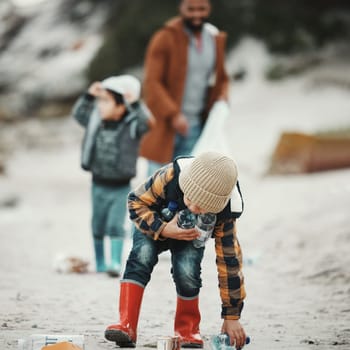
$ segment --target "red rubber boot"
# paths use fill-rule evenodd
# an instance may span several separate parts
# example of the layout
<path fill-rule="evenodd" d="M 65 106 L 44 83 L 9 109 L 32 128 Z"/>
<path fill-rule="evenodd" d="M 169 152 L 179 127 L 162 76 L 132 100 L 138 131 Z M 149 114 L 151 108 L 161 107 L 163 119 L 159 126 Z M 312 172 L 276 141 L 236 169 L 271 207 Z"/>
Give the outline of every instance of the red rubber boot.
<path fill-rule="evenodd" d="M 137 327 L 140 309 L 144 290 L 144 288 L 137 284 L 128 282 L 122 282 L 121 285 L 120 290 L 119 309 L 120 319 L 119 323 L 108 326 L 105 331 L 105 338 L 110 341 L 113 341 L 121 347 L 130 347 L 134 348 L 136 346 L 137 334 Z"/>
<path fill-rule="evenodd" d="M 186 348 L 203 348 L 203 341 L 200 336 L 199 325 L 201 317 L 198 305 L 199 301 L 198 297 L 194 299 L 187 300 L 177 296 L 177 305 L 174 325 L 175 335 L 180 337 L 181 347 Z"/>

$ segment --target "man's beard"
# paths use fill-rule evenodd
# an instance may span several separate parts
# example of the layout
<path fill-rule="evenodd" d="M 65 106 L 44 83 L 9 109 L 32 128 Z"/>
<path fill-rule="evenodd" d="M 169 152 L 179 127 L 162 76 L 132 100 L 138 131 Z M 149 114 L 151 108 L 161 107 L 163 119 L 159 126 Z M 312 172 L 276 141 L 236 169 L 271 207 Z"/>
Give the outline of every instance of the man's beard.
<path fill-rule="evenodd" d="M 194 25 L 191 19 L 185 19 L 183 20 L 185 25 L 190 31 L 195 32 L 200 32 L 202 30 L 203 26 L 208 19 L 208 17 L 204 17 L 206 18 L 202 18 L 202 20 L 200 24 L 198 25 Z"/>

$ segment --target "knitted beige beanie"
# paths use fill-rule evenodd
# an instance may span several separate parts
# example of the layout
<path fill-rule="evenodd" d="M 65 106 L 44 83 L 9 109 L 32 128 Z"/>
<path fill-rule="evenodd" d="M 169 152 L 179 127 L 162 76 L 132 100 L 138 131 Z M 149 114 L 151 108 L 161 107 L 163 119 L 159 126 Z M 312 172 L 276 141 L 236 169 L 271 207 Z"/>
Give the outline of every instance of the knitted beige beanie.
<path fill-rule="evenodd" d="M 179 176 L 179 185 L 185 197 L 198 206 L 208 212 L 214 213 L 218 213 L 224 209 L 230 199 L 232 191 L 237 181 L 237 169 L 234 161 L 230 158 L 220 153 L 214 152 L 205 152 L 196 157 L 193 161 L 182 169 Z"/>

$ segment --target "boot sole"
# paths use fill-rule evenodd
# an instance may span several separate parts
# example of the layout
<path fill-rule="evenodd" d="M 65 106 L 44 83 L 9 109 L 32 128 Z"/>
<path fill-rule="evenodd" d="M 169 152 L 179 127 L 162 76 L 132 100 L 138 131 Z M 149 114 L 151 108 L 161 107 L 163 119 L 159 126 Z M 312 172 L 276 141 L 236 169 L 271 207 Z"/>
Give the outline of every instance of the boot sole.
<path fill-rule="evenodd" d="M 134 348 L 136 347 L 136 343 L 130 338 L 128 334 L 122 331 L 118 330 L 106 330 L 105 333 L 105 337 L 107 340 L 116 342 L 116 345 L 123 348 Z"/>

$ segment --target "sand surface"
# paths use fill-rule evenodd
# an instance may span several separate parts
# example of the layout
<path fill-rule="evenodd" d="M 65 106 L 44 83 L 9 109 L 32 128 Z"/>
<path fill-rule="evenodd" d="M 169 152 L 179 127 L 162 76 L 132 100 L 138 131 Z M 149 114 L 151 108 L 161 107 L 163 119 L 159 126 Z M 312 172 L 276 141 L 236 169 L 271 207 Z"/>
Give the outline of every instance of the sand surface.
<path fill-rule="evenodd" d="M 312 85 L 312 76 L 287 79 L 281 83 L 269 84 L 257 79 L 234 84 L 231 99 L 232 117 L 221 134 L 239 165 L 241 187 L 245 201 L 245 213 L 239 221 L 239 236 L 245 259 L 244 273 L 246 280 L 247 298 L 241 321 L 252 340 L 247 349 L 256 350 L 283 349 L 350 349 L 350 169 L 345 169 L 305 175 L 281 176 L 265 176 L 269 160 L 281 131 L 288 130 L 310 132 L 350 124 L 350 91 L 340 87 Z M 17 339 L 34 334 L 85 334 L 86 350 L 114 349 L 115 345 L 103 339 L 105 326 L 117 320 L 119 280 L 93 272 L 93 262 L 88 274 L 58 274 L 53 268 L 54 259 L 59 253 L 78 255 L 92 261 L 92 243 L 90 231 L 90 176 L 79 168 L 79 156 L 82 131 L 69 117 L 45 122 L 30 120 L 22 124 L 1 127 L 1 140 L 12 146 L 12 152 L 7 164 L 7 175 L 0 177 L 0 315 L 0 348 L 4 350 L 17 349 Z M 145 349 L 154 344 L 158 336 L 172 334 L 176 295 L 170 275 L 169 255 L 165 253 L 161 256 L 150 283 L 145 292 L 140 318 L 138 348 Z M 214 251 L 211 241 L 207 247 L 203 264 L 203 286 L 200 298 L 202 315 L 201 332 L 205 338 L 220 331 L 221 324 Z M 126 241 L 124 262 L 130 247 L 130 237 Z M 139 180 L 142 176 L 143 163 L 141 159 Z"/>

